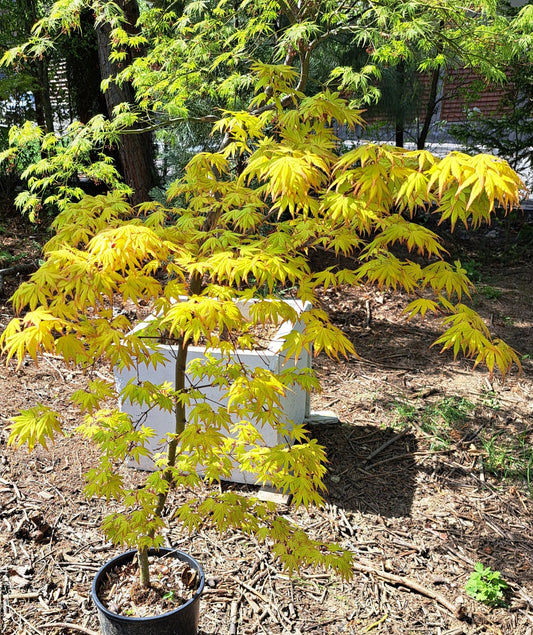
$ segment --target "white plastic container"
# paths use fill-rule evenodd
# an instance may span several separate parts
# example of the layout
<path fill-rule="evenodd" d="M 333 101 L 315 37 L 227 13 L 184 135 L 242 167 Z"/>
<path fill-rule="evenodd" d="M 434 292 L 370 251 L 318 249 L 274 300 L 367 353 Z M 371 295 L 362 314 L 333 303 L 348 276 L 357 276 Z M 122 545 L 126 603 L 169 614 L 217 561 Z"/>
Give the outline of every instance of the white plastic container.
<path fill-rule="evenodd" d="M 301 331 L 303 327 L 301 320 L 294 323 L 286 322 L 281 325 L 271 340 L 269 346 L 263 350 L 236 350 L 239 361 L 247 368 L 267 368 L 274 372 L 279 372 L 283 369 L 295 365 L 299 368 L 310 367 L 311 359 L 308 352 L 303 351 L 295 364 L 294 360 L 285 360 L 285 354 L 280 352 L 285 336 L 293 330 Z M 138 368 L 115 370 L 115 379 L 119 393 L 131 379 L 147 380 L 155 384 L 167 382 L 174 386 L 176 347 L 163 343 L 159 347 L 167 362 L 158 364 L 156 368 L 142 364 Z M 131 415 L 134 419 L 155 430 L 156 434 L 149 448 L 154 452 L 162 451 L 161 440 L 166 434 L 174 431 L 174 414 L 154 408 L 146 412 L 136 405 L 126 402 L 120 405 L 122 411 Z M 281 400 L 281 406 L 289 428 L 294 424 L 301 424 L 309 414 L 309 393 L 298 386 L 293 386 Z M 266 447 L 271 447 L 285 441 L 273 426 L 261 426 L 260 432 Z M 218 386 L 202 386 L 201 391 L 211 404 L 225 405 L 224 397 Z M 233 469 L 231 480 L 235 482 L 253 484 L 255 480 L 252 474 Z M 187 365 L 194 359 L 205 357 L 205 348 L 198 346 L 190 346 L 188 350 Z M 303 305 L 300 301 L 286 300 L 289 305 L 297 311 L 298 315 L 311 307 L 310 302 Z M 141 469 L 153 470 L 153 462 L 147 457 L 142 457 L 139 463 L 132 464 Z M 208 354 L 220 360 L 220 350 L 210 348 Z M 237 303 L 244 317 L 247 317 L 247 303 Z M 136 331 L 145 328 L 147 322 L 137 325 Z M 186 384 L 193 384 L 192 378 L 187 375 Z"/>

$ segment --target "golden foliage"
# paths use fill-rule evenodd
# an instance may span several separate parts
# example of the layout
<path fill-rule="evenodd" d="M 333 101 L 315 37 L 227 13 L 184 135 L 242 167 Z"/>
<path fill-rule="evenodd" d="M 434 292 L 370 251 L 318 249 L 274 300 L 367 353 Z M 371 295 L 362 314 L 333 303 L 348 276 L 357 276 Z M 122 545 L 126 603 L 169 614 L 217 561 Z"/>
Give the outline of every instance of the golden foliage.
<path fill-rule="evenodd" d="M 119 398 L 142 407 L 176 412 L 176 430 L 159 441 L 169 450 L 155 457 L 157 468 L 141 491 L 127 488 L 116 468 L 127 457 L 147 456 L 153 431 L 118 410 L 105 407 L 106 399 L 118 397 L 112 384 L 93 378 L 87 391 L 76 392 L 71 400 L 87 417 L 79 431 L 100 445 L 101 465 L 89 474 L 88 494 L 120 499 L 131 511 L 109 516 L 104 527 L 113 540 L 140 547 L 160 544 L 160 505 L 171 482 L 194 488 L 199 466 L 209 481 L 228 475 L 235 460 L 243 469 L 293 495 L 296 505 L 322 504 L 325 453 L 301 426 L 287 426 L 279 401 L 297 385 L 307 391 L 318 387 L 312 372 L 295 367 L 247 369 L 238 359 L 239 347 L 252 344 L 254 324 L 295 322 L 297 315 L 284 298 L 293 297 L 312 306 L 301 315 L 302 328 L 284 335 L 281 353 L 296 360 L 306 351 L 337 357 L 356 354 L 353 345 L 320 307 L 317 290 L 347 284 L 372 284 L 404 290 L 414 297 L 406 310 L 410 318 L 443 313 L 445 330 L 435 343 L 505 374 L 519 361 L 516 352 L 500 340 L 493 340 L 481 317 L 461 302 L 471 286 L 461 263 L 448 264 L 438 235 L 412 220 L 417 208 L 435 209 L 442 219 L 474 227 L 491 218 L 496 205 L 509 209 L 518 203 L 521 182 L 504 161 L 483 155 L 471 157 L 455 152 L 441 160 L 425 151 L 410 152 L 385 145 L 364 144 L 338 157 L 331 122 L 358 124 L 361 117 L 338 94 L 325 92 L 304 100 L 292 86 L 295 70 L 284 66 L 258 65 L 257 103 L 267 103 L 273 86 L 270 107 L 256 116 L 248 112 L 226 113 L 215 129 L 229 136 L 229 145 L 219 153 L 199 153 L 167 193 L 175 207 L 148 203 L 134 210 L 120 193 L 85 198 L 62 211 L 55 223 L 56 235 L 46 244 L 44 265 L 12 297 L 19 316 L 11 321 L 0 338 L 7 359 L 37 358 L 46 352 L 61 356 L 67 364 L 89 368 L 99 360 L 120 368 L 134 368 L 141 364 L 157 366 L 163 358 L 157 339 L 163 332 L 183 353 L 191 343 L 221 348 L 222 358 L 217 361 L 207 353 L 205 359 L 191 363 L 188 371 L 197 379 L 217 387 L 228 400 L 220 408 L 206 402 L 200 389 L 183 383 L 184 366 L 178 368 L 176 385 L 131 381 L 124 388 Z M 190 529 L 207 520 L 222 530 L 234 526 L 274 541 L 274 550 L 290 573 L 305 563 L 335 568 L 341 575 L 349 576 L 351 556 L 334 546 L 315 543 L 260 504 L 232 493 L 181 506 L 176 515 Z M 43 446 L 63 429 L 59 415 L 40 405 L 11 420 L 11 443 Z M 307 254 L 317 248 L 359 257 L 355 269 L 310 271 Z M 154 307 L 153 319 L 136 330 L 124 308 L 130 303 Z M 268 424 L 284 434 L 288 442 L 265 448 L 260 430 Z M 404 259 L 394 252 L 401 246 L 417 260 Z M 250 305 L 246 318 L 237 307 L 238 300 Z M 294 108 L 283 110 L 283 95 L 291 97 Z"/>

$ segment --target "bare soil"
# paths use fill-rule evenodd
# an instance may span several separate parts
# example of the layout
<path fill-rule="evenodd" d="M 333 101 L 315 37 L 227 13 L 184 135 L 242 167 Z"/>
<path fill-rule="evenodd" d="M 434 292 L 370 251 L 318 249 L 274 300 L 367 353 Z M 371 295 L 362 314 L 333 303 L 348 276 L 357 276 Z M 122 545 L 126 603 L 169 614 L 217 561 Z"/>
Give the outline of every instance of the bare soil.
<path fill-rule="evenodd" d="M 168 555 L 160 557 L 152 556 L 148 558 L 151 581 L 150 587 L 145 587 L 140 584 L 139 579 L 137 559 L 133 559 L 126 564 L 121 564 L 113 567 L 103 575 L 99 576 L 98 593 L 98 598 L 108 610 L 118 615 L 133 617 L 147 617 L 159 615 L 176 609 L 190 600 L 197 593 L 200 583 L 198 572 L 190 567 L 187 563 L 181 561 L 176 557 L 172 557 L 172 552 Z"/>
<path fill-rule="evenodd" d="M 281 505 L 281 511 L 320 540 L 334 540 L 355 553 L 355 572 L 352 580 L 343 582 L 327 572 L 304 570 L 292 580 L 284 574 L 266 546 L 236 532 L 220 536 L 208 530 L 184 536 L 173 521 L 167 536 L 168 544 L 189 552 L 203 564 L 207 582 L 201 605 L 200 635 L 347 633 L 450 635 L 473 634 L 531 635 L 533 631 L 533 504 L 527 451 L 533 442 L 533 280 L 529 245 L 519 241 L 522 225 L 461 236 L 462 259 L 475 264 L 480 275 L 479 291 L 472 301 L 493 329 L 524 355 L 522 375 L 515 371 L 503 383 L 472 363 L 430 347 L 440 331 L 436 320 L 406 324 L 401 312 L 408 300 L 403 294 L 369 289 L 345 289 L 324 294 L 324 306 L 354 343 L 361 358 L 333 361 L 320 357 L 315 360 L 324 391 L 312 397 L 312 410 L 332 411 L 338 419 L 310 425 L 312 432 L 328 451 L 326 505 L 321 509 L 303 510 Z M 67 396 L 87 382 L 82 373 L 64 368 L 57 359 L 46 357 L 37 368 L 28 360 L 18 370 L 12 362 L 0 369 L 0 634 L 15 635 L 99 633 L 99 625 L 88 593 L 95 571 L 119 551 L 103 539 L 99 526 L 108 508 L 104 500 L 87 500 L 83 493 L 83 474 L 94 462 L 95 451 L 88 442 L 68 434 L 47 451 L 38 448 L 32 454 L 6 446 L 8 418 L 38 401 L 64 409 L 72 430 L 78 422 Z M 490 608 L 467 596 L 464 587 L 477 561 L 499 571 L 510 586 L 506 607 Z M 423 417 L 448 399 L 473 405 L 467 416 L 450 423 L 437 417 L 431 430 Z M 0 242 L 29 262 L 38 255 L 23 227 L 9 227 Z M 3 328 L 12 314 L 7 299 L 21 279 L 6 278 L 0 305 L 0 322 Z M 526 458 L 520 465 L 514 455 L 521 451 Z M 136 471 L 124 469 L 129 478 L 136 479 Z M 440 428 L 446 438 L 435 438 Z"/>

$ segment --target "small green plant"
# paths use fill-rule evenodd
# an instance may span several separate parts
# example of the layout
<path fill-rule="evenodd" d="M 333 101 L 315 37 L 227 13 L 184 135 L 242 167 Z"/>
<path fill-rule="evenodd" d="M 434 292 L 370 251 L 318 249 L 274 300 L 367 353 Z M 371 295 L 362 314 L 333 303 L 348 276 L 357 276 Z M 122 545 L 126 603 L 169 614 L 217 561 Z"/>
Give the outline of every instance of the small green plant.
<path fill-rule="evenodd" d="M 432 437 L 431 448 L 435 450 L 440 450 L 446 448 L 454 441 L 452 431 L 466 422 L 475 405 L 467 399 L 455 396 L 444 398 L 438 402 L 420 407 L 401 401 L 397 402 L 394 406 L 396 413 L 396 422 L 401 427 L 414 423 L 424 432 Z"/>
<path fill-rule="evenodd" d="M 495 299 L 499 299 L 503 294 L 502 290 L 489 285 L 482 285 L 478 288 L 478 292 L 486 298 L 490 300 Z"/>
<path fill-rule="evenodd" d="M 470 280 L 475 283 L 480 281 L 481 277 L 480 267 L 479 263 L 473 260 L 468 260 L 468 261 L 461 263 L 466 272 Z"/>
<path fill-rule="evenodd" d="M 163 597 L 163 599 L 172 602 L 176 601 L 175 591 L 171 590 L 170 589 Z"/>
<path fill-rule="evenodd" d="M 506 606 L 505 597 L 505 591 L 509 585 L 503 580 L 499 571 L 492 571 L 490 567 L 486 567 L 480 562 L 475 564 L 474 569 L 465 587 L 466 593 L 475 599 L 489 606 L 495 607 L 500 606 Z"/>
<path fill-rule="evenodd" d="M 499 411 L 501 408 L 501 403 L 499 395 L 495 391 L 491 390 L 482 390 L 482 405 L 490 408 L 495 411 Z"/>
<path fill-rule="evenodd" d="M 516 480 L 524 480 L 530 483 L 531 468 L 533 464 L 533 450 L 530 435 L 527 430 L 511 434 L 505 429 L 490 432 L 490 437 L 481 436 L 482 446 L 484 451 L 483 464 L 486 471 L 500 478 Z"/>
<path fill-rule="evenodd" d="M 432 409 L 428 409 L 428 415 L 434 420 L 439 417 L 448 425 L 452 426 L 460 423 L 464 423 L 468 418 L 470 414 L 474 409 L 475 405 L 467 399 L 454 396 L 444 398 L 441 402 L 435 405 Z"/>
<path fill-rule="evenodd" d="M 417 408 L 413 405 L 407 403 L 403 401 L 396 401 L 393 405 L 395 412 L 396 410 L 395 420 L 398 425 L 403 428 L 411 423 L 415 420 L 417 412 Z"/>
<path fill-rule="evenodd" d="M 0 263 L 3 264 L 8 265 L 16 261 L 19 257 L 15 256 L 8 251 L 4 249 L 0 249 Z"/>

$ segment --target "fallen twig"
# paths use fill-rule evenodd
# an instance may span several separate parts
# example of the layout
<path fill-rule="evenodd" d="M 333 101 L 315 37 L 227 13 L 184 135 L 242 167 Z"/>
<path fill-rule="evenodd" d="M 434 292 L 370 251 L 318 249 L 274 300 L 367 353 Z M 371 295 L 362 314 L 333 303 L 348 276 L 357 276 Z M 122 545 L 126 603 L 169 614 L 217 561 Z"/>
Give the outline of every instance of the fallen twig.
<path fill-rule="evenodd" d="M 4 596 L 6 600 L 15 599 L 19 600 L 28 599 L 36 599 L 40 596 L 40 592 L 12 592 Z"/>
<path fill-rule="evenodd" d="M 370 455 L 365 459 L 364 465 L 368 464 L 372 459 L 399 439 L 406 435 L 408 431 L 405 430 L 395 435 L 377 448 L 377 449 L 370 453 Z"/>
<path fill-rule="evenodd" d="M 231 635 L 237 635 L 238 610 L 239 608 L 239 600 L 234 600 L 231 602 L 230 613 L 230 622 L 228 634 Z"/>
<path fill-rule="evenodd" d="M 396 585 L 401 585 L 419 593 L 434 600 L 453 614 L 457 619 L 462 619 L 462 607 L 451 602 L 439 593 L 421 585 L 416 581 L 380 570 L 368 565 L 358 563 L 354 563 L 353 567 L 355 571 L 372 574 L 384 580 Z"/>

